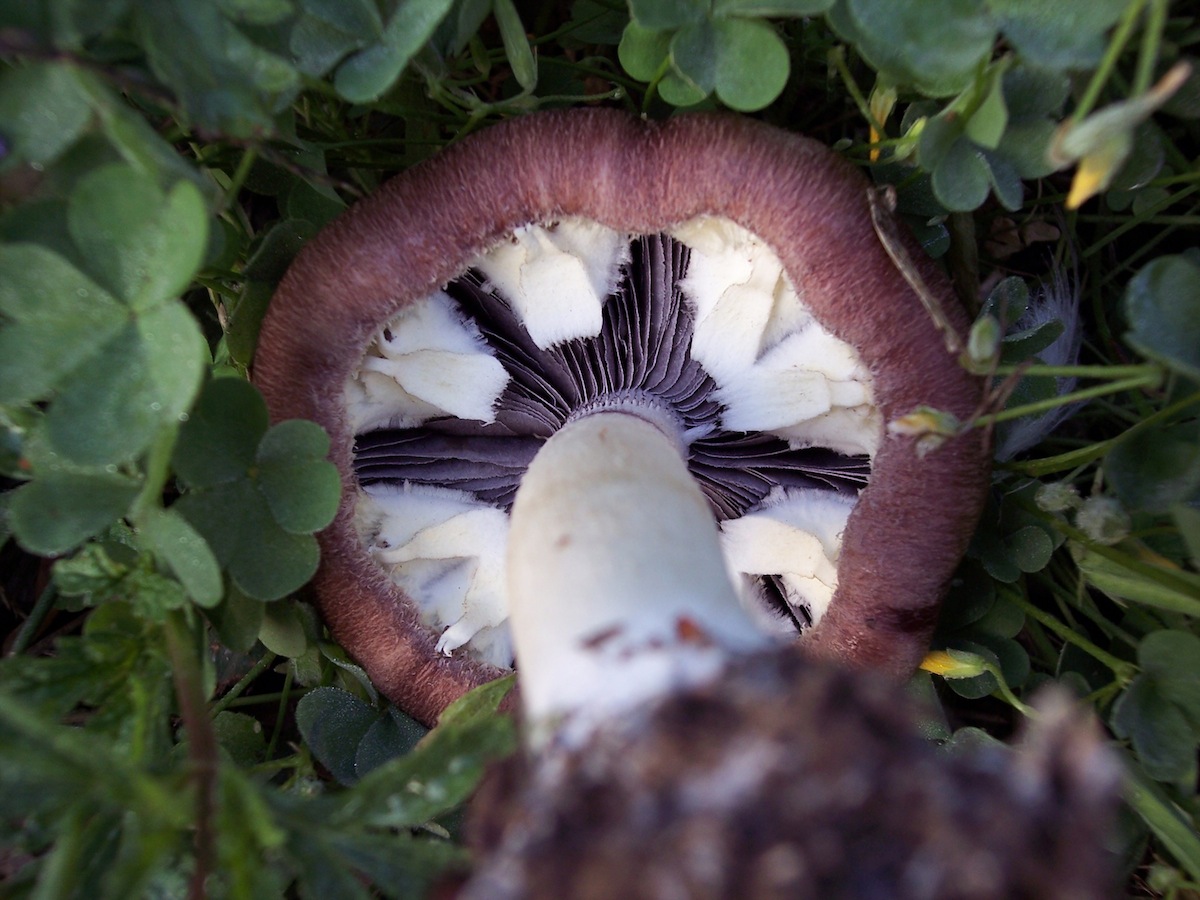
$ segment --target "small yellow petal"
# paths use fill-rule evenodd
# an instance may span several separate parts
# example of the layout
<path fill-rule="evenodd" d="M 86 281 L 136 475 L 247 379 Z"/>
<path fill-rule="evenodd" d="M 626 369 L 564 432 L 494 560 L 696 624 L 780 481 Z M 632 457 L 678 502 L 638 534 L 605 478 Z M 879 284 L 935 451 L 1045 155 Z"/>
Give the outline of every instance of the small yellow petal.
<path fill-rule="evenodd" d="M 1113 144 L 1109 143 L 1103 146 L 1095 153 L 1083 157 L 1076 171 L 1066 203 L 1067 209 L 1076 209 L 1089 199 L 1104 190 L 1108 186 L 1128 151 L 1117 154 L 1112 153 Z"/>
<path fill-rule="evenodd" d="M 948 652 L 944 651 L 930 651 L 922 662 L 919 668 L 948 679 L 969 678 L 983 674 L 986 670 L 986 665 L 983 659 L 972 653 L 961 651 Z"/>
<path fill-rule="evenodd" d="M 930 434 L 948 437 L 956 434 L 960 426 L 958 419 L 948 412 L 927 407 L 919 407 L 911 412 L 890 421 L 887 426 L 887 432 L 904 436 L 920 436 Z"/>
<path fill-rule="evenodd" d="M 926 656 L 920 665 L 921 669 L 935 674 L 945 676 L 947 672 L 957 668 L 958 664 L 949 654 L 943 651 L 931 651 Z"/>
<path fill-rule="evenodd" d="M 877 145 L 885 136 L 876 128 L 874 123 L 878 123 L 881 127 L 886 123 L 889 116 L 896 103 L 897 93 L 894 88 L 882 88 L 878 84 L 872 91 L 868 104 L 872 120 L 869 136 L 872 147 L 869 158 L 873 161 L 878 160 L 881 154 L 881 149 Z"/>

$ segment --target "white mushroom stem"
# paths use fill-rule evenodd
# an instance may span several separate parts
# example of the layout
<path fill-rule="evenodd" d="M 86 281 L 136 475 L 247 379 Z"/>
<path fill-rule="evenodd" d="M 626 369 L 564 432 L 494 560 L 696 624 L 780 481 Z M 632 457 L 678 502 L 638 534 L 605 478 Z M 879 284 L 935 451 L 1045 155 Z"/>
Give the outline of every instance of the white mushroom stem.
<path fill-rule="evenodd" d="M 664 692 L 713 677 L 730 654 L 771 644 L 741 607 L 722 556 L 716 524 L 704 496 L 687 470 L 678 441 L 653 422 L 632 411 L 602 411 L 570 422 L 548 440 L 528 469 L 513 506 L 507 552 L 511 624 L 525 712 L 535 746 L 553 735 L 572 743 L 600 722 Z"/>

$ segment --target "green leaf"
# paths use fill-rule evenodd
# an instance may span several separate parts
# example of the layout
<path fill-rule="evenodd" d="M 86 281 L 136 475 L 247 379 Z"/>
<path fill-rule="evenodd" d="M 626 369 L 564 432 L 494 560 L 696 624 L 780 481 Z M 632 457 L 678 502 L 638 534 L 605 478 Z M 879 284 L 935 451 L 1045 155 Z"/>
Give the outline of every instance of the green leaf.
<path fill-rule="evenodd" d="M 659 96 L 666 102 L 676 107 L 690 107 L 703 101 L 709 96 L 689 80 L 682 76 L 672 68 L 667 72 L 659 83 L 658 88 Z"/>
<path fill-rule="evenodd" d="M 790 69 L 789 53 L 786 46 L 775 30 L 768 24 L 755 20 L 731 19 L 716 22 L 717 53 L 715 75 L 715 92 L 722 102 L 734 110 L 749 112 L 761 109 L 776 99 L 786 85 Z"/>
<path fill-rule="evenodd" d="M 229 565 L 229 571 L 236 584 L 249 595 L 265 601 L 277 600 L 290 594 L 306 584 L 316 572 L 319 561 L 319 547 L 315 538 L 306 534 L 287 534 L 276 527 L 261 531 L 254 543 L 246 545 L 236 553 Z"/>
<path fill-rule="evenodd" d="M 200 127 L 235 137 L 249 137 L 274 129 L 274 113 L 288 103 L 300 86 L 300 75 L 288 61 L 254 43 L 211 3 L 194 3 L 189 0 L 140 0 L 136 7 L 136 35 L 144 47 L 153 72 L 179 96 L 189 118 Z"/>
<path fill-rule="evenodd" d="M 246 265 L 244 272 L 245 277 L 250 280 L 276 284 L 281 278 L 303 245 L 317 233 L 317 227 L 311 222 L 290 219 L 276 223 L 266 234 Z"/>
<path fill-rule="evenodd" d="M 493 9 L 509 64 L 518 83 L 525 90 L 530 92 L 536 85 L 538 76 L 536 63 L 523 25 L 512 0 L 494 0 Z"/>
<path fill-rule="evenodd" d="M 720 52 L 718 35 L 715 23 L 707 19 L 694 23 L 690 23 L 678 29 L 670 43 L 670 56 L 673 67 L 695 90 L 706 95 L 712 91 L 717 81 L 718 57 Z"/>
<path fill-rule="evenodd" d="M 213 625 L 222 644 L 235 652 L 243 653 L 250 652 L 264 627 L 264 615 L 266 604 L 237 590 L 236 586 L 231 585 L 220 603 L 207 611 L 207 617 Z"/>
<path fill-rule="evenodd" d="M 514 725 L 511 718 L 496 712 L 499 701 L 511 690 L 512 678 L 504 678 L 477 689 L 459 700 L 444 713 L 438 726 L 423 739 L 412 753 L 384 764 L 367 775 L 343 799 L 342 805 L 329 818 L 335 826 L 351 822 L 382 828 L 406 828 L 426 822 L 462 803 L 476 787 L 488 762 L 511 753 L 516 745 Z"/>
<path fill-rule="evenodd" d="M 961 141 L 963 133 L 961 123 L 956 117 L 945 113 L 926 120 L 918 138 L 918 158 L 922 167 L 929 172 L 935 171 L 951 150 Z M 938 208 L 943 209 L 939 203 Z"/>
<path fill-rule="evenodd" d="M 1123 0 L 988 0 L 988 6 L 998 19 L 1001 30 L 1023 56 L 1040 66 L 1057 71 L 1092 68 L 1099 62 L 1105 46 L 1105 33 L 1117 20 L 1128 4 Z"/>
<path fill-rule="evenodd" d="M 1013 364 L 1033 357 L 1052 345 L 1062 334 L 1065 327 L 1060 319 L 1052 319 L 1034 327 L 1008 335 L 1003 342 L 1002 363 Z"/>
<path fill-rule="evenodd" d="M 392 87 L 411 59 L 429 39 L 453 6 L 453 0 L 401 0 L 386 28 L 380 43 L 356 53 L 341 64 L 335 74 L 334 84 L 339 94 L 351 102 L 364 103 L 378 99 Z"/>
<path fill-rule="evenodd" d="M 622 65 L 630 76 L 644 82 L 651 82 L 657 75 L 669 53 L 673 35 L 672 31 L 647 29 L 632 21 L 624 29 L 618 49 L 618 57 Z"/>
<path fill-rule="evenodd" d="M 1032 65 L 1018 64 L 1007 67 L 1003 76 L 1004 98 L 1013 121 L 1032 121 L 1058 117 L 1070 92 L 1071 80 L 1065 73 L 1046 69 Z"/>
<path fill-rule="evenodd" d="M 1030 121 L 1011 122 L 1004 133 L 997 150 L 1022 178 L 1034 179 L 1044 177 L 1055 171 L 1057 167 L 1051 159 L 1049 151 L 1056 133 L 1056 125 L 1048 119 L 1038 119 Z"/>
<path fill-rule="evenodd" d="M 1105 473 L 1125 506 L 1131 510 L 1143 510 L 1155 513 L 1166 513 L 1179 502 L 1195 496 L 1200 489 L 1200 423 L 1193 421 L 1152 429 L 1143 430 L 1122 441 L 1107 456 Z"/>
<path fill-rule="evenodd" d="M 360 777 L 392 759 L 411 752 L 428 731 L 424 726 L 394 707 L 389 707 L 387 713 L 375 721 L 366 732 L 357 749 L 355 759 L 355 770 Z"/>
<path fill-rule="evenodd" d="M 151 177 L 122 164 L 99 168 L 83 179 L 71 194 L 68 210 L 68 222 L 72 239 L 85 255 L 89 266 L 104 286 L 135 309 L 143 309 L 177 295 L 188 284 L 203 258 L 207 240 L 207 215 L 201 193 L 189 182 L 179 181 L 166 197 Z"/>
<path fill-rule="evenodd" d="M 1019 320 L 1026 310 L 1029 302 L 1029 290 L 1025 280 L 1017 276 L 1008 276 L 1001 280 L 990 292 L 984 304 L 983 311 L 995 316 L 1007 327 Z"/>
<path fill-rule="evenodd" d="M 86 544 L 73 556 L 56 560 L 53 570 L 53 582 L 61 594 L 68 596 L 97 595 L 100 599 L 114 593 L 121 580 L 129 571 L 130 566 L 136 562 L 136 557 L 130 548 L 108 542 L 94 542 Z"/>
<path fill-rule="evenodd" d="M 998 154 L 984 150 L 983 155 L 988 167 L 988 176 L 994 194 L 1003 207 L 1014 212 L 1022 207 L 1024 188 L 1019 175 L 1013 164 Z"/>
<path fill-rule="evenodd" d="M 176 473 L 192 488 L 173 506 L 198 530 L 240 590 L 259 600 L 277 600 L 302 586 L 315 572 L 319 555 L 317 543 L 309 534 L 330 522 L 340 496 L 340 481 L 332 464 L 322 459 L 328 451 L 328 438 L 315 423 L 284 422 L 267 432 L 268 416 L 263 398 L 253 386 L 239 378 L 218 378 L 208 384 L 186 423 L 181 428 L 173 459 Z"/>
<path fill-rule="evenodd" d="M 306 743 L 314 755 L 341 784 L 350 785 L 360 780 L 356 769 L 356 759 L 359 746 L 367 732 L 379 717 L 378 711 L 364 701 L 349 692 L 333 687 L 317 687 L 303 696 L 296 707 L 296 722 Z"/>
<path fill-rule="evenodd" d="M 326 833 L 328 842 L 353 871 L 366 874 L 377 886 L 386 884 L 388 896 L 399 898 L 431 896 L 431 888 L 451 870 L 464 874 L 469 868 L 467 854 L 462 846 L 427 835 L 414 835 L 406 831 L 380 836 L 368 833 L 328 829 Z M 309 897 L 340 897 L 348 895 L 315 891 Z"/>
<path fill-rule="evenodd" d="M 1012 552 L 1012 559 L 1023 572 L 1038 572 L 1047 565 L 1054 548 L 1053 541 L 1042 528 L 1035 526 L 1026 526 L 1007 536 L 1005 540 Z"/>
<path fill-rule="evenodd" d="M 318 425 L 307 420 L 292 419 L 275 425 L 262 436 L 256 454 L 256 460 L 260 466 L 324 459 L 329 452 L 330 444 L 329 435 Z"/>
<path fill-rule="evenodd" d="M 1148 634 L 1138 645 L 1138 661 L 1145 674 L 1153 679 L 1164 696 L 1179 707 L 1195 728 L 1200 729 L 1200 638 L 1188 632 L 1165 629 Z"/>
<path fill-rule="evenodd" d="M 1173 572 L 1170 579 L 1148 577 L 1143 568 L 1111 558 L 1077 544 L 1072 544 L 1071 551 L 1080 570 L 1096 588 L 1114 597 L 1193 616 L 1200 616 L 1200 576 L 1185 572 Z"/>
<path fill-rule="evenodd" d="M 308 635 L 295 603 L 285 602 L 260 606 L 263 610 L 258 637 L 267 649 L 281 656 L 295 659 L 304 655 L 309 649 Z"/>
<path fill-rule="evenodd" d="M 833 4 L 834 0 L 714 0 L 712 7 L 714 16 L 738 16 L 767 18 L 815 16 L 828 10 Z"/>
<path fill-rule="evenodd" d="M 1196 738 L 1194 730 L 1178 707 L 1165 696 L 1154 679 L 1146 676 L 1138 676 L 1118 698 L 1113 708 L 1111 723 L 1118 736 L 1130 739 L 1144 769 L 1153 779 L 1170 782 L 1180 782 L 1194 778 L 1196 771 Z"/>
<path fill-rule="evenodd" d="M 0 172 L 18 163 L 29 163 L 44 166 L 52 162 L 83 133 L 91 117 L 91 108 L 77 78 L 74 67 L 64 63 L 37 63 L 23 67 L 8 69 L 0 78 L 0 121 L 3 125 L 3 136 L 8 148 L 8 156 L 0 162 Z"/>
<path fill-rule="evenodd" d="M 282 530 L 272 516 L 265 499 L 252 480 L 247 478 L 186 494 L 174 506 L 205 538 L 218 560 L 226 567 L 237 586 L 252 597 L 266 601 L 280 599 L 303 585 L 315 574 L 319 558 L 317 541 L 308 534 L 291 534 Z"/>
<path fill-rule="evenodd" d="M 935 194 L 940 202 L 952 211 L 971 211 L 981 205 L 987 197 L 991 184 L 991 173 L 983 153 L 966 138 L 955 141 L 933 171 L 932 183 Z"/>
<path fill-rule="evenodd" d="M 967 121 L 965 127 L 966 136 L 978 145 L 990 149 L 996 149 L 1008 125 L 1008 112 L 1004 97 L 1002 72 L 998 72 L 991 79 L 991 84 L 983 101 Z"/>
<path fill-rule="evenodd" d="M 974 623 L 974 628 L 982 633 L 996 637 L 1009 639 L 1014 638 L 1021 632 L 1025 623 L 1025 613 L 1014 603 L 1001 594 L 986 613 Z M 1010 684 L 1017 683 L 1010 680 Z"/>
<path fill-rule="evenodd" d="M 324 459 L 329 450 L 329 438 L 323 429 L 313 423 L 301 420 L 292 420 L 275 425 L 263 438 L 257 456 L 259 465 L 258 482 L 276 521 L 287 531 L 299 534 L 311 533 L 327 526 L 336 514 L 341 496 L 341 478 L 335 466 Z"/>
<path fill-rule="evenodd" d="M 34 481 L 13 491 L 10 508 L 10 522 L 18 542 L 31 553 L 46 556 L 62 554 L 103 530 L 122 517 L 137 494 L 141 484 L 131 478 L 105 472 L 82 472 L 60 470 L 40 473 Z"/>
<path fill-rule="evenodd" d="M 305 13 L 294 26 L 289 37 L 289 48 L 296 62 L 297 68 L 306 75 L 318 77 L 323 76 L 348 54 L 364 47 L 378 36 L 378 32 L 368 36 L 363 36 L 344 30 L 324 17 Z M 367 4 L 377 14 L 374 4 Z"/>
<path fill-rule="evenodd" d="M 830 23 L 839 34 L 852 41 L 875 68 L 896 84 L 913 86 L 930 97 L 956 95 L 972 81 L 978 63 L 992 52 L 996 32 L 995 23 L 981 0 L 839 0 L 830 11 Z"/>
<path fill-rule="evenodd" d="M 216 0 L 217 5 L 225 15 L 237 21 L 257 25 L 273 25 L 293 14 L 292 4 L 287 0 Z"/>
<path fill-rule="evenodd" d="M 0 394 L 8 405 L 44 398 L 63 378 L 92 360 L 106 341 L 123 329 L 127 315 L 114 299 L 60 256 L 34 244 L 0 245 L 0 313 L 12 320 L 0 330 Z"/>
<path fill-rule="evenodd" d="M 1125 784 L 1125 799 L 1169 850 L 1176 856 L 1194 880 L 1200 880 L 1200 839 L 1191 820 L 1168 795 L 1165 791 L 1147 777 L 1136 764 L 1127 762 L 1126 769 L 1129 776 Z"/>
<path fill-rule="evenodd" d="M 570 38 L 586 44 L 617 45 L 620 41 L 622 31 L 630 20 L 625 5 L 613 5 L 600 0 L 574 0 L 571 5 Z"/>
<path fill-rule="evenodd" d="M 956 572 L 938 622 L 939 635 L 965 628 L 982 619 L 996 602 L 996 582 L 977 560 L 969 558 L 962 562 Z"/>
<path fill-rule="evenodd" d="M 247 479 L 239 479 L 204 489 L 192 490 L 179 499 L 172 507 L 186 518 L 206 540 L 222 567 L 228 567 L 246 541 L 255 541 L 255 531 L 264 527 L 269 528 L 273 524 L 252 483 Z"/>
<path fill-rule="evenodd" d="M 1001 666 L 1000 661 L 993 649 L 976 640 L 956 639 L 953 647 L 946 651 L 956 660 L 978 671 L 990 662 L 1000 671 Z M 969 677 L 958 677 L 947 679 L 946 684 L 959 696 L 969 699 L 978 699 L 989 696 L 997 690 L 998 684 L 996 676 L 989 671 L 984 671 L 980 674 Z"/>
<path fill-rule="evenodd" d="M 304 181 L 296 181 L 285 196 L 283 210 L 289 218 L 310 223 L 320 228 L 347 209 L 345 203 L 329 188 Z"/>
<path fill-rule="evenodd" d="M 300 6 L 304 13 L 326 23 L 343 33 L 365 39 L 380 37 L 383 31 L 383 23 L 380 17 L 377 5 L 369 0 L 300 0 Z"/>
<path fill-rule="evenodd" d="M 516 686 L 516 678 L 512 674 L 495 679 L 472 690 L 449 705 L 438 720 L 438 727 L 464 725 L 476 721 L 488 721 Z"/>
<path fill-rule="evenodd" d="M 280 815 L 274 802 L 279 796 L 265 792 L 259 780 L 250 773 L 231 765 L 219 767 L 218 773 L 216 806 L 213 830 L 222 837 L 217 842 L 217 859 L 214 867 L 226 897 L 255 898 L 276 898 L 288 896 L 291 872 L 284 876 L 283 866 L 273 861 L 281 859 L 290 827 L 285 827 L 284 822 L 294 828 L 299 816 L 289 822 Z"/>
<path fill-rule="evenodd" d="M 348 862 L 328 836 L 301 832 L 289 833 L 289 849 L 298 873 L 299 895 L 304 898 L 337 898 L 341 900 L 371 900 L 376 894 L 368 890 L 363 878 Z M 354 839 L 345 842 L 355 849 L 359 848 L 359 835 L 354 835 Z M 391 889 L 396 882 L 386 882 Z"/>
<path fill-rule="evenodd" d="M 46 417 L 46 432 L 52 447 L 64 456 L 84 466 L 122 462 L 147 448 L 161 424 L 177 421 L 190 404 L 200 385 L 208 353 L 198 325 L 183 305 L 174 300 L 135 317 L 103 347 L 104 357 L 112 363 L 76 370 L 67 379 Z"/>
<path fill-rule="evenodd" d="M 1153 122 L 1143 122 L 1134 128 L 1132 135 L 1133 140 L 1128 156 L 1110 184 L 1110 191 L 1137 191 L 1145 186 L 1162 172 L 1165 159 L 1162 133 Z"/>
<path fill-rule="evenodd" d="M 647 30 L 675 30 L 687 24 L 699 22 L 707 16 L 707 3 L 703 0 L 630 0 L 629 4 L 632 20 L 641 28 Z"/>
<path fill-rule="evenodd" d="M 255 387 L 242 378 L 226 377 L 214 379 L 205 386 L 187 421 L 181 427 L 173 459 L 173 466 L 177 474 L 192 487 L 209 487 L 245 478 L 255 462 L 259 440 L 267 431 L 269 419 L 265 401 Z"/>
<path fill-rule="evenodd" d="M 104 135 L 125 161 L 136 168 L 154 176 L 161 183 L 178 180 L 189 180 L 211 200 L 217 197 L 217 188 L 213 180 L 203 175 L 162 136 L 158 134 L 145 118 L 122 96 L 116 95 L 100 77 L 81 74 L 80 80 L 90 99 L 94 111 L 99 118 Z"/>
<path fill-rule="evenodd" d="M 1144 355 L 1194 379 L 1200 380 L 1200 266 L 1185 256 L 1162 256 L 1145 265 L 1130 281 L 1124 297 L 1125 315 L 1131 327 L 1125 336 L 1127 342 Z"/>
<path fill-rule="evenodd" d="M 249 367 L 252 363 L 262 322 L 273 293 L 273 287 L 266 282 L 249 281 L 244 284 L 241 295 L 230 316 L 228 329 L 226 333 L 226 344 L 231 358 L 240 365 Z"/>
<path fill-rule="evenodd" d="M 185 519 L 173 510 L 155 509 L 138 521 L 144 546 L 177 577 L 191 598 L 202 607 L 214 607 L 223 597 L 223 584 L 219 565 L 207 544 Z"/>
<path fill-rule="evenodd" d="M 213 719 L 213 728 L 219 744 L 230 756 L 236 764 L 245 767 L 256 765 L 265 759 L 267 749 L 262 726 L 258 719 L 246 714 L 225 710 L 218 713 Z"/>
<path fill-rule="evenodd" d="M 1181 534 L 1194 567 L 1200 570 L 1200 508 L 1183 504 L 1177 504 L 1171 510 L 1175 523 Z"/>
<path fill-rule="evenodd" d="M 788 79 L 789 63 L 786 46 L 770 26 L 756 20 L 718 19 L 689 24 L 678 31 L 671 43 L 671 57 L 674 67 L 697 92 L 706 94 L 715 89 L 718 96 L 727 106 L 742 111 L 753 111 L 767 105 L 778 96 Z"/>

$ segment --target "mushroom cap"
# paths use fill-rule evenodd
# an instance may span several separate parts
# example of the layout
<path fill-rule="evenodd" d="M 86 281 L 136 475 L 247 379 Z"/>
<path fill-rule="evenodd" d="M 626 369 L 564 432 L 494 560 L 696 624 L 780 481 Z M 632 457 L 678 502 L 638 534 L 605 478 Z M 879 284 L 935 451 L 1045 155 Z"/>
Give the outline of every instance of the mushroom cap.
<path fill-rule="evenodd" d="M 869 183 L 853 166 L 812 140 L 747 119 L 723 114 L 682 115 L 665 122 L 645 121 L 615 110 L 579 109 L 534 114 L 487 128 L 400 175 L 336 220 L 303 249 L 281 282 L 263 323 L 253 374 L 274 419 L 309 418 L 326 427 L 332 438 L 331 457 L 343 475 L 343 500 L 335 522 L 319 536 L 323 553 L 315 584 L 321 611 L 336 638 L 360 661 L 383 692 L 416 717 L 430 723 L 459 694 L 500 674 L 499 669 L 468 657 L 439 655 L 436 634 L 419 623 L 415 606 L 369 556 L 354 525 L 357 483 L 352 462 L 355 436 L 345 408 L 344 387 L 380 325 L 407 305 L 428 296 L 462 273 L 473 258 L 521 226 L 575 215 L 632 234 L 654 234 L 703 215 L 723 216 L 762 239 L 777 254 L 794 284 L 803 285 L 805 304 L 828 332 L 855 348 L 872 375 L 876 403 L 886 422 L 928 405 L 968 419 L 979 404 L 981 384 L 958 365 L 935 324 L 881 243 L 872 222 Z M 973 531 L 986 491 L 989 457 L 986 436 L 975 430 L 920 456 L 914 436 L 886 433 L 873 460 L 871 479 L 849 517 L 841 545 L 838 588 L 829 611 L 801 642 L 814 653 L 907 676 L 922 658 L 946 587 Z M 954 327 L 964 334 L 968 323 L 945 278 L 912 241 L 903 238 L 920 275 Z"/>

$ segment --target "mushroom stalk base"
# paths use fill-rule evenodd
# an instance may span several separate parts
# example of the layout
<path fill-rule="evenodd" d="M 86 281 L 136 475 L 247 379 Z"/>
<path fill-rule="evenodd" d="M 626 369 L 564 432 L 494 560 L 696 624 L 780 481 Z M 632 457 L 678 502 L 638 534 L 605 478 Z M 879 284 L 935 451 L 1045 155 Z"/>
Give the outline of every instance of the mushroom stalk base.
<path fill-rule="evenodd" d="M 570 742 L 604 719 L 671 690 L 715 676 L 730 654 L 770 645 L 774 640 L 761 632 L 743 610 L 723 560 L 716 523 L 705 498 L 687 470 L 677 435 L 667 435 L 658 423 L 627 410 L 597 412 L 572 421 L 548 440 L 531 464 L 513 505 L 508 546 L 510 617 L 524 706 L 535 743 L 557 734 Z"/>

